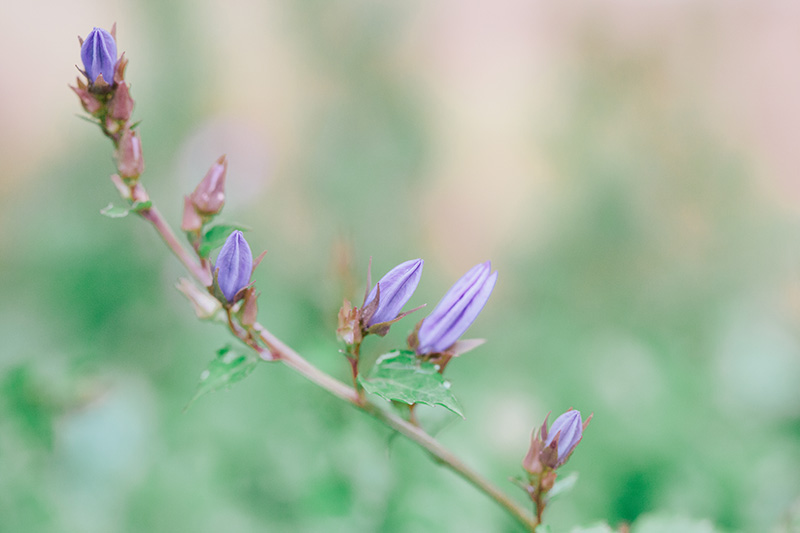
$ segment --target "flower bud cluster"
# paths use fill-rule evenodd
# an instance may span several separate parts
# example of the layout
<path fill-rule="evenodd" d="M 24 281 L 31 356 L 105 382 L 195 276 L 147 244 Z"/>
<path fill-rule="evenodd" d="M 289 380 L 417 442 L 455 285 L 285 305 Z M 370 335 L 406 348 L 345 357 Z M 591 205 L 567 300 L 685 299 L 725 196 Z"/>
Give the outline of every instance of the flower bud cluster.
<path fill-rule="evenodd" d="M 84 69 L 80 71 L 85 77 L 85 81 L 79 77 L 75 86 L 71 87 L 78 96 L 83 107 L 98 123 L 106 135 L 112 139 L 116 148 L 116 157 L 119 176 L 128 185 L 133 187 L 144 169 L 141 142 L 130 121 L 134 105 L 129 88 L 124 78 L 127 61 L 124 57 L 118 57 L 114 26 L 110 33 L 104 29 L 95 27 L 84 40 L 79 38 L 81 45 L 80 54 Z"/>
<path fill-rule="evenodd" d="M 430 315 L 418 323 L 408 339 L 409 347 L 416 352 L 417 358 L 436 364 L 438 372 L 442 373 L 451 358 L 482 344 L 483 340 L 458 341 L 476 318 L 486 303 L 496 283 L 497 273 L 491 271 L 491 264 L 487 261 L 472 268 L 451 287 Z M 338 315 L 337 335 L 347 346 L 346 355 L 353 366 L 354 378 L 357 374 L 358 355 L 362 339 L 369 334 L 385 335 L 393 323 L 423 306 L 405 312 L 401 312 L 419 284 L 424 264 L 423 259 L 407 260 L 393 268 L 372 287 L 368 273 L 367 291 L 361 308 L 355 307 L 346 299 Z"/>
<path fill-rule="evenodd" d="M 348 345 L 356 345 L 360 343 L 364 336 L 371 333 L 383 336 L 388 332 L 391 325 L 413 311 L 401 313 L 403 307 L 414 293 L 420 280 L 424 264 L 423 259 L 407 260 L 393 268 L 377 282 L 375 286 L 369 288 L 361 308 L 353 307 L 349 301 L 345 301 L 339 313 L 339 323 L 336 335 Z"/>

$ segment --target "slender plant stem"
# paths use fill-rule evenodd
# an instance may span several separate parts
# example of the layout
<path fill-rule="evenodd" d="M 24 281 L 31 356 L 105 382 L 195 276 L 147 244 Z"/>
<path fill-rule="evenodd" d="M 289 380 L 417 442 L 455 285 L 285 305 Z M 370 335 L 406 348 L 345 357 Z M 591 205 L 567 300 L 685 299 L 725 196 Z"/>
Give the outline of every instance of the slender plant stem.
<path fill-rule="evenodd" d="M 520 523 L 531 530 L 540 522 L 485 478 L 469 467 L 420 427 L 372 404 L 355 388 L 348 386 L 317 368 L 258 323 L 245 330 L 236 326 L 228 309 L 228 325 L 234 335 L 256 351 L 264 361 L 280 360 L 311 381 L 343 400 L 360 409 L 390 428 L 405 436 L 427 451 L 439 463 L 446 466 L 495 501 Z M 156 207 L 149 207 L 138 212 L 140 216 L 150 222 L 172 252 L 199 283 L 207 289 L 214 282 L 208 261 L 192 254 L 183 247 Z M 112 133 L 106 122 L 110 104 L 107 98 L 102 104 L 100 111 L 90 111 L 84 103 L 85 109 L 99 119 L 101 129 L 113 142 L 115 150 L 119 151 L 122 132 L 131 129 L 129 118 L 116 121 L 120 129 L 118 133 Z M 138 194 L 140 198 L 149 198 L 144 188 L 139 182 L 130 186 L 130 194 L 121 191 L 122 196 L 131 201 Z M 120 176 L 130 178 L 134 183 L 138 178 L 138 172 L 134 175 L 123 173 L 118 165 Z M 262 347 L 252 334 L 255 330 L 259 339 L 267 348 Z M 372 284 L 368 277 L 368 287 Z"/>
<path fill-rule="evenodd" d="M 361 407 L 367 413 L 408 438 L 426 450 L 441 464 L 454 472 L 491 498 L 519 522 L 529 528 L 534 528 L 536 524 L 532 516 L 514 500 L 510 498 L 487 479 L 465 464 L 457 457 L 440 443 L 421 428 L 412 424 L 407 421 L 379 408 L 372 404 L 368 403 Z"/>
<path fill-rule="evenodd" d="M 267 361 L 279 360 L 309 380 L 341 399 L 360 409 L 385 425 L 403 435 L 427 451 L 435 460 L 453 471 L 496 502 L 521 524 L 532 531 L 539 522 L 519 504 L 474 470 L 468 466 L 420 427 L 405 420 L 368 402 L 353 388 L 320 370 L 279 339 L 257 322 L 253 327 L 268 350 L 258 350 L 261 358 Z M 181 246 L 171 229 L 154 206 L 141 213 L 142 217 L 150 222 L 171 250 L 198 281 L 205 286 L 211 285 L 210 273 L 192 256 Z M 233 327 L 233 334 L 241 338 L 242 332 Z"/>
<path fill-rule="evenodd" d="M 360 407 L 361 400 L 355 390 L 329 375 L 321 371 L 259 324 L 255 323 L 254 327 L 259 333 L 262 340 L 269 348 L 273 356 L 281 361 L 311 381 L 320 386 L 339 398 Z"/>
<path fill-rule="evenodd" d="M 205 287 L 211 286 L 212 281 L 210 272 L 202 267 L 188 251 L 182 246 L 169 226 L 163 218 L 157 208 L 153 206 L 141 212 L 141 216 L 152 224 L 167 245 L 176 256 L 197 281 Z"/>
<path fill-rule="evenodd" d="M 475 487 L 489 496 L 510 513 L 516 520 L 530 528 L 537 526 L 533 517 L 521 506 L 501 491 L 488 480 L 469 467 L 440 443 L 421 428 L 360 398 L 355 390 L 316 368 L 270 333 L 262 325 L 256 325 L 262 339 L 268 345 L 275 356 L 293 368 L 309 380 L 321 386 L 336 396 L 354 405 L 389 427 L 405 436 L 426 450 L 441 464 L 451 469 Z"/>

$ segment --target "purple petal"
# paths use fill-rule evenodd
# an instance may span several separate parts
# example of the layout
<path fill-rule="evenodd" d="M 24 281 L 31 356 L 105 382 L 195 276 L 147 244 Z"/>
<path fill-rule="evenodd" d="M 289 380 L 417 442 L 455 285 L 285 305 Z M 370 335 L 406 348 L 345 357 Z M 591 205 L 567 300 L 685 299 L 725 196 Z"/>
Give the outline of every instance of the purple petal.
<path fill-rule="evenodd" d="M 217 280 L 220 289 L 228 302 L 232 302 L 237 292 L 249 284 L 252 271 L 252 252 L 241 231 L 236 230 L 228 237 L 219 254 L 215 266 L 218 270 Z"/>
<path fill-rule="evenodd" d="M 553 423 L 548 433 L 548 437 L 545 441 L 545 445 L 549 445 L 560 432 L 558 443 L 558 459 L 559 463 L 563 462 L 582 438 L 582 419 L 579 411 L 575 410 L 570 410 L 558 417 Z"/>
<path fill-rule="evenodd" d="M 109 84 L 113 84 L 114 71 L 117 60 L 117 50 L 115 41 L 113 37 L 110 33 L 103 29 L 95 27 L 85 39 L 81 48 L 81 58 L 90 83 L 91 84 L 96 82 L 99 75 L 102 74 L 105 82 Z"/>
<path fill-rule="evenodd" d="M 424 262 L 421 258 L 404 262 L 390 270 L 371 290 L 364 303 L 364 307 L 375 299 L 377 288 L 380 284 L 380 298 L 377 309 L 367 324 L 367 327 L 383 322 L 387 322 L 396 318 L 402 308 L 414 293 L 421 277 Z"/>
<path fill-rule="evenodd" d="M 457 341 L 459 337 L 463 335 L 476 318 L 486 303 L 496 283 L 497 272 L 491 274 L 491 263 L 487 261 L 474 267 L 455 283 L 429 316 L 425 318 L 418 332 L 419 344 L 417 348 L 417 353 L 431 353 L 444 351 Z"/>

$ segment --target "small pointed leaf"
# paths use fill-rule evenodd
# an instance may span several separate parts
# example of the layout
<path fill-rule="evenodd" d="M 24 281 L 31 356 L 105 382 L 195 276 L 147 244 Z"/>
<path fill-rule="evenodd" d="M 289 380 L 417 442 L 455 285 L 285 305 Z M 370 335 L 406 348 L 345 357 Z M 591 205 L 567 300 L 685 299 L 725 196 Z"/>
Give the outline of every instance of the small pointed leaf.
<path fill-rule="evenodd" d="M 128 215 L 130 208 L 121 206 L 115 206 L 111 203 L 100 211 L 101 214 L 110 218 L 122 218 Z"/>
<path fill-rule="evenodd" d="M 258 357 L 251 352 L 240 352 L 228 346 L 221 349 L 217 352 L 217 357 L 209 363 L 208 367 L 201 374 L 196 393 L 187 405 L 186 409 L 201 396 L 207 393 L 215 391 L 242 380 L 255 368 L 259 361 Z"/>

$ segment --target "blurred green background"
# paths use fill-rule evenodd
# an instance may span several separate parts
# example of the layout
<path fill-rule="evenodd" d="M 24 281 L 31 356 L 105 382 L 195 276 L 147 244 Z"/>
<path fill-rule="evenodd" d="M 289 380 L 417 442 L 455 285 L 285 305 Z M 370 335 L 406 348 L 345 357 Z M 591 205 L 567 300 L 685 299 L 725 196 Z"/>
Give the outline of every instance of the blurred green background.
<path fill-rule="evenodd" d="M 117 21 L 119 50 L 125 52 L 146 158 L 145 184 L 167 218 L 178 226 L 182 200 L 221 153 L 229 156 L 227 220 L 248 224 L 251 247 L 269 252 L 256 274 L 263 323 L 319 367 L 348 379 L 333 331 L 341 298 L 359 299 L 370 255 L 377 276 L 409 257 L 426 259 L 423 281 L 409 305 L 432 304 L 473 264 L 490 258 L 500 275 L 496 292 L 468 335 L 489 341 L 447 368 L 467 421 L 434 410 L 423 413 L 441 440 L 474 467 L 524 501 L 507 477 L 519 473 L 532 427 L 572 406 L 596 416 L 566 470 L 581 472 L 576 489 L 548 510 L 553 532 L 604 520 L 616 525 L 650 513 L 709 520 L 718 531 L 796 531 L 800 491 L 800 149 L 799 6 L 787 1 L 632 2 L 621 0 L 459 2 L 281 1 L 46 1 L 4 5 L 0 91 L 0 225 L 0 532 L 63 532 L 409 532 L 520 531 L 516 524 L 489 500 L 406 442 L 281 366 L 262 365 L 242 384 L 200 399 L 183 414 L 201 371 L 228 339 L 224 329 L 195 321 L 190 305 L 172 288 L 182 269 L 142 221 L 104 219 L 98 211 L 115 198 L 111 144 L 77 115 L 79 103 L 69 89 L 80 56 L 76 36 Z M 367 359 L 402 343 L 415 321 L 406 318 L 385 338 L 367 342 Z"/>

